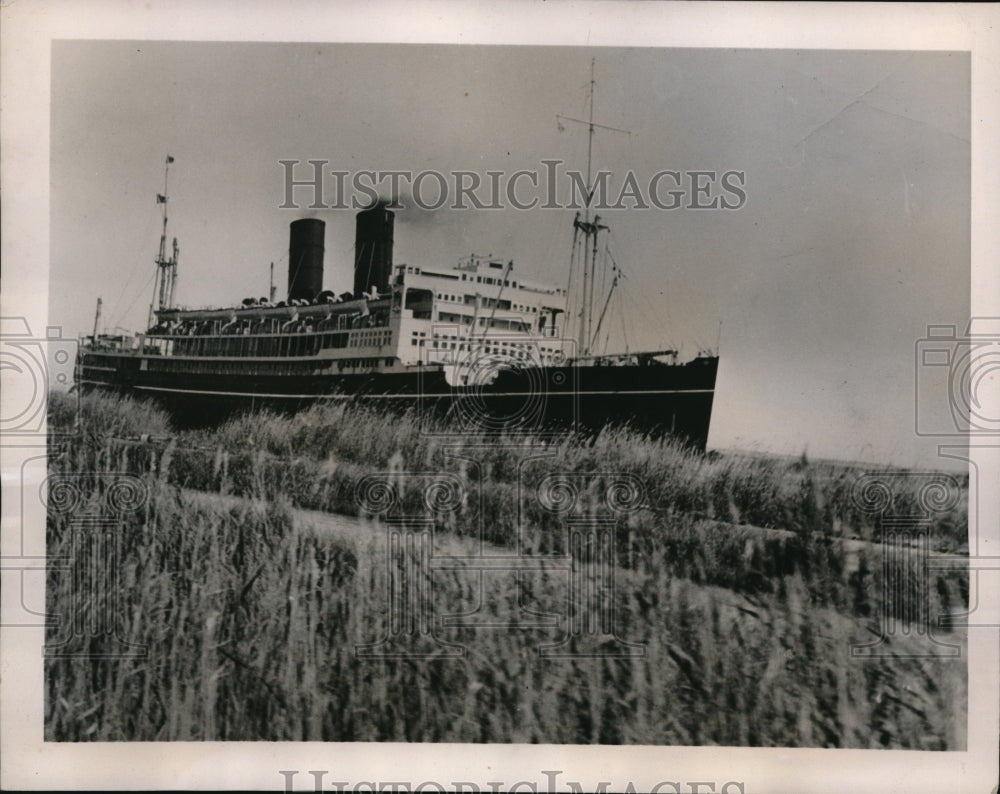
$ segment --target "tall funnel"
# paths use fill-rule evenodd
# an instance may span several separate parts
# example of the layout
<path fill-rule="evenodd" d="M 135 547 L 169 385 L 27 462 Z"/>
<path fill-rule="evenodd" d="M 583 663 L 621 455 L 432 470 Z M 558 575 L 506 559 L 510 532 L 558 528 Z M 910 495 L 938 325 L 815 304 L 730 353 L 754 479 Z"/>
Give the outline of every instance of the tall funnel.
<path fill-rule="evenodd" d="M 376 288 L 381 295 L 390 292 L 394 222 L 394 213 L 383 204 L 376 205 L 357 214 L 356 219 L 355 265 L 354 274 L 354 294 L 359 295 L 364 292 L 370 292 L 372 287 Z"/>
<path fill-rule="evenodd" d="M 301 219 L 290 223 L 290 237 L 288 283 L 288 298 L 312 300 L 323 290 L 323 269 L 325 230 L 325 222 L 318 219 Z"/>

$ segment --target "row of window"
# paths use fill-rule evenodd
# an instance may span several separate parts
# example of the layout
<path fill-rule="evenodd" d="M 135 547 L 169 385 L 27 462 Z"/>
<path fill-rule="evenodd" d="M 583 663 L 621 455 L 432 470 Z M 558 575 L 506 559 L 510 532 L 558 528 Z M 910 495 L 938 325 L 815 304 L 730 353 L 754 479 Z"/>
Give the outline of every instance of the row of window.
<path fill-rule="evenodd" d="M 489 328 L 507 331 L 522 332 L 527 333 L 531 327 L 524 321 L 517 319 L 497 318 L 479 317 L 476 325 L 480 328 Z M 439 312 L 438 318 L 441 323 L 458 324 L 468 326 L 472 324 L 472 319 L 471 315 Z"/>
<path fill-rule="evenodd" d="M 354 348 L 358 347 L 381 346 L 390 344 L 392 335 L 389 329 L 384 331 L 367 331 L 352 335 L 351 339 L 348 346 Z"/>
<path fill-rule="evenodd" d="M 525 289 L 536 292 L 541 291 L 550 294 L 565 294 L 565 288 L 541 288 L 524 285 L 515 280 L 508 280 L 497 277 L 474 275 L 462 271 L 460 277 L 462 281 L 491 285 Z M 458 280 L 460 275 L 448 273 L 423 272 L 420 267 L 406 266 L 406 273 L 417 275 L 423 274 L 428 277 L 445 278 L 451 280 Z"/>
<path fill-rule="evenodd" d="M 476 275 L 474 279 L 476 283 L 491 285 L 500 285 L 501 283 L 506 287 L 518 288 L 518 282 L 493 277 Z M 458 279 L 457 275 L 446 274 L 441 274 L 430 272 L 424 272 L 423 275 L 431 277 L 442 277 L 452 279 Z M 420 275 L 422 271 L 420 267 L 407 266 L 406 271 L 411 274 Z M 473 281 L 472 275 L 462 272 L 461 277 L 462 281 Z"/>
<path fill-rule="evenodd" d="M 386 345 L 391 343 L 392 333 L 390 329 L 377 329 L 357 332 L 337 332 L 308 335 L 209 337 L 194 337 L 171 340 L 173 354 L 180 356 L 283 357 L 314 356 L 322 349 L 336 349 Z"/>
<path fill-rule="evenodd" d="M 323 375 L 329 373 L 331 365 L 335 362 L 338 372 L 355 369 L 368 369 L 393 365 L 395 359 L 391 357 L 384 358 L 358 358 L 344 359 L 319 365 L 315 362 L 301 361 L 297 362 L 211 361 L 186 360 L 166 358 L 150 359 L 147 364 L 148 371 L 153 372 L 180 374 L 199 374 L 245 376 Z"/>
<path fill-rule="evenodd" d="M 345 370 L 358 369 L 368 369 L 377 368 L 383 365 L 387 367 L 392 366 L 395 360 L 392 356 L 385 358 L 366 358 L 344 359 L 337 361 L 337 368 L 339 373 Z"/>
<path fill-rule="evenodd" d="M 318 367 L 315 362 L 302 361 L 298 362 L 285 361 L 267 362 L 241 361 L 206 361 L 173 359 L 169 358 L 149 359 L 147 366 L 149 371 L 156 372 L 186 374 L 201 374 L 243 376 L 296 375 L 318 375 L 328 371 L 325 365 Z"/>
<path fill-rule="evenodd" d="M 348 341 L 348 332 L 317 335 L 271 336 L 198 337 L 177 339 L 172 341 L 172 355 L 185 356 L 254 357 L 285 357 L 314 356 L 323 348 L 344 348 Z"/>
<path fill-rule="evenodd" d="M 538 307 L 524 304 L 519 304 L 506 300 L 499 300 L 495 298 L 483 297 L 481 301 L 483 308 L 491 308 L 496 307 L 505 310 L 511 310 L 520 311 L 526 313 L 538 313 Z M 438 292 L 436 295 L 437 299 L 448 302 L 460 303 L 464 305 L 473 305 L 475 302 L 475 295 L 467 295 L 463 296 L 451 293 Z"/>
<path fill-rule="evenodd" d="M 531 347 L 518 341 L 488 340 L 472 343 L 465 341 L 460 337 L 448 334 L 435 334 L 433 340 L 428 340 L 418 337 L 418 333 L 414 331 L 411 341 L 411 346 L 423 347 L 428 346 L 434 350 L 455 350 L 460 352 L 473 351 L 480 353 L 494 355 L 504 355 L 523 360 L 529 358 Z M 540 347 L 542 361 L 551 363 L 562 355 L 560 349 L 547 346 Z M 421 332 L 420 337 L 425 336 Z"/>

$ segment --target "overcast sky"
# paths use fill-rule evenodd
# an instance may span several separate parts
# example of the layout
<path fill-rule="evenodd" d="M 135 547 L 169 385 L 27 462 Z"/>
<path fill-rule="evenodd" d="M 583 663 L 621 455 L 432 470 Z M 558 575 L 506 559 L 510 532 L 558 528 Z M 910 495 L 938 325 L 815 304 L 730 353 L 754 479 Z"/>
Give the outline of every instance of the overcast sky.
<path fill-rule="evenodd" d="M 181 248 L 177 300 L 184 305 L 225 304 L 266 293 L 271 260 L 280 289 L 286 280 L 289 222 L 311 214 L 327 222 L 325 287 L 351 289 L 353 211 L 278 209 L 284 198 L 283 159 L 329 159 L 329 170 L 538 171 L 543 159 L 562 159 L 568 168 L 586 170 L 587 130 L 555 116 L 585 117 L 591 57 L 596 59 L 595 121 L 630 133 L 597 131 L 594 167 L 611 170 L 617 186 L 630 169 L 644 185 L 659 170 L 743 171 L 747 201 L 739 210 L 612 210 L 602 213 L 612 230 L 612 253 L 626 274 L 627 332 L 630 347 L 680 346 L 686 357 L 720 339 L 721 362 L 709 444 L 912 465 L 938 465 L 936 442 L 914 434 L 914 349 L 929 324 L 967 324 L 970 272 L 969 59 L 961 53 L 280 44 L 58 42 L 53 46 L 51 319 L 74 333 L 90 331 L 97 296 L 104 298 L 104 327 L 143 328 L 152 291 L 164 157 L 171 153 L 170 222 Z M 516 272 L 536 280 L 566 283 L 574 210 L 507 210 L 398 213 L 395 262 L 446 266 L 473 252 L 514 259 Z M 612 343 L 623 344 L 622 322 L 616 318 Z M 928 394 L 947 415 L 946 394 Z M 305 206 L 310 191 L 295 194 Z"/>

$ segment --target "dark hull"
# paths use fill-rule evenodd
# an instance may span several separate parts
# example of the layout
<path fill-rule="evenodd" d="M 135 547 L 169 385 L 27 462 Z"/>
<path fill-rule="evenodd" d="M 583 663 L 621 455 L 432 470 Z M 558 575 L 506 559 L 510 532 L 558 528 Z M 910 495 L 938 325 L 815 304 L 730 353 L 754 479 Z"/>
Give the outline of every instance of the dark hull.
<path fill-rule="evenodd" d="M 387 410 L 415 410 L 418 421 L 448 415 L 454 432 L 519 434 L 576 431 L 593 432 L 609 424 L 628 425 L 649 433 L 673 435 L 699 450 L 706 448 L 717 369 L 717 358 L 701 358 L 679 365 L 582 366 L 542 367 L 519 371 L 502 371 L 491 384 L 474 388 L 452 388 L 441 370 L 425 369 L 401 373 L 353 374 L 242 374 L 234 372 L 156 372 L 143 369 L 143 356 L 82 351 L 79 383 L 84 391 L 97 388 L 155 398 L 169 410 L 176 422 L 184 426 L 214 423 L 241 411 L 263 408 L 291 410 L 321 401 L 347 400 L 374 405 Z"/>

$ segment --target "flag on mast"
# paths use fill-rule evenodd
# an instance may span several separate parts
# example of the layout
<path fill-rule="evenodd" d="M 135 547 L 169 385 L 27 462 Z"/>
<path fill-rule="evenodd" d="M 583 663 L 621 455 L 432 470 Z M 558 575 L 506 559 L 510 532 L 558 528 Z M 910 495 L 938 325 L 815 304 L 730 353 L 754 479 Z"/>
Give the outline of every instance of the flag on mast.
<path fill-rule="evenodd" d="M 174 162 L 174 158 L 168 154 L 166 158 L 166 163 L 169 164 Z"/>

